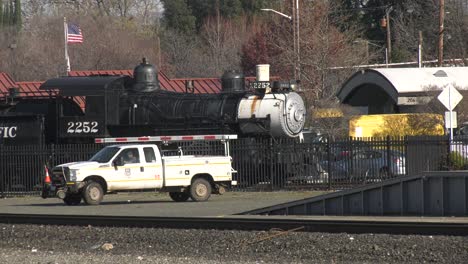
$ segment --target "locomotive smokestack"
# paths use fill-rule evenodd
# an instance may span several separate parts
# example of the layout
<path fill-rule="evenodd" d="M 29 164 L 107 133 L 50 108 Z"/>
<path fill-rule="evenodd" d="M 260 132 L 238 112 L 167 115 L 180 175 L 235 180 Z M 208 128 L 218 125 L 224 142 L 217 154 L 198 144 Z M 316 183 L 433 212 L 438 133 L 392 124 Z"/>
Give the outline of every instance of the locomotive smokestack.
<path fill-rule="evenodd" d="M 132 90 L 136 92 L 150 92 L 155 91 L 159 89 L 159 85 L 157 69 L 153 64 L 148 64 L 146 58 L 143 58 L 141 64 L 134 68 L 134 80 L 135 82 Z"/>

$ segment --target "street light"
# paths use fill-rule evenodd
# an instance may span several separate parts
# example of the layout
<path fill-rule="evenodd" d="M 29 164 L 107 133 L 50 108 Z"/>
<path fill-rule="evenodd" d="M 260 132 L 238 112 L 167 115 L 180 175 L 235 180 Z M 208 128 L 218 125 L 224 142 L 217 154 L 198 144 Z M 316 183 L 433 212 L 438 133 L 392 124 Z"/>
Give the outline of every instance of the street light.
<path fill-rule="evenodd" d="M 273 12 L 277 14 L 287 18 L 292 21 L 292 16 L 289 16 L 285 14 L 280 12 L 273 9 L 261 9 L 261 11 L 266 11 Z"/>
<path fill-rule="evenodd" d="M 273 9 L 261 9 L 261 11 L 273 12 L 274 13 L 284 17 L 288 19 L 292 22 L 293 31 L 294 47 L 293 46 L 294 51 L 293 51 L 296 57 L 296 60 L 294 70 L 294 78 L 297 80 L 301 79 L 300 78 L 300 45 L 299 24 L 299 0 L 293 0 L 291 1 L 295 1 L 295 8 L 293 4 L 293 15 L 291 16 L 288 15 Z M 294 20 L 294 16 L 296 19 L 296 24 L 295 26 Z M 294 9 L 296 12 L 295 17 L 294 14 Z"/>

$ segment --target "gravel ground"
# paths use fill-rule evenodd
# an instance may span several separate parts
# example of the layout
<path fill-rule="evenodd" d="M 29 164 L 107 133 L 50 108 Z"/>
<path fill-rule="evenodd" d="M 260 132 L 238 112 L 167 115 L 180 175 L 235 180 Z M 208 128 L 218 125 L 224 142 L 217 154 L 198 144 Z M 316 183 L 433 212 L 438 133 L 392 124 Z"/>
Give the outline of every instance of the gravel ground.
<path fill-rule="evenodd" d="M 351 262 L 366 263 L 466 263 L 468 256 L 468 237 L 446 236 L 408 236 L 373 234 L 284 233 L 280 235 L 278 230 L 263 232 L 158 229 L 83 227 L 16 225 L 0 224 L 0 263 L 185 263 L 347 263 Z"/>

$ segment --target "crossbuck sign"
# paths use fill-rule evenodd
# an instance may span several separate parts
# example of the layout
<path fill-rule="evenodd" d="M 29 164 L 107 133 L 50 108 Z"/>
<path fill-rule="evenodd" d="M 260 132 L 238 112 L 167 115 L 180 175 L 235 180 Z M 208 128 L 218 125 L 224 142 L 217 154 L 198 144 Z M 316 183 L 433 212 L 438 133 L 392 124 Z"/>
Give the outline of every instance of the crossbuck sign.
<path fill-rule="evenodd" d="M 461 101 L 463 97 L 453 86 L 454 85 L 449 84 L 446 88 L 444 88 L 442 92 L 439 94 L 438 99 L 449 111 L 447 116 L 446 117 L 450 117 L 448 119 L 446 118 L 446 123 L 448 123 L 448 127 L 450 130 L 450 139 L 453 140 L 453 128 L 456 123 L 457 122 L 453 122 L 454 117 L 452 114 L 453 109 L 455 108 L 457 104 Z"/>
<path fill-rule="evenodd" d="M 447 109 L 447 110 L 452 111 L 461 100 L 462 100 L 463 96 L 450 84 L 439 94 L 438 99 Z"/>

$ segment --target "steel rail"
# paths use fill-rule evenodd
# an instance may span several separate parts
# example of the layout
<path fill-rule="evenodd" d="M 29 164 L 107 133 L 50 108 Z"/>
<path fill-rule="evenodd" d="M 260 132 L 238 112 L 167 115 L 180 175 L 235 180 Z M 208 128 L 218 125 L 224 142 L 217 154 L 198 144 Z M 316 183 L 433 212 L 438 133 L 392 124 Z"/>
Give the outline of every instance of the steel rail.
<path fill-rule="evenodd" d="M 58 225 L 89 226 L 124 227 L 163 228 L 186 229 L 206 229 L 229 230 L 264 230 L 277 229 L 288 230 L 297 229 L 308 232 L 349 233 L 376 233 L 399 234 L 438 235 L 449 235 L 468 236 L 468 222 L 447 222 L 427 221 L 423 222 L 405 221 L 388 221 L 348 220 L 344 218 L 333 220 L 326 220 L 302 218 L 262 216 L 235 216 L 213 217 L 153 217 L 131 216 L 106 216 L 84 215 L 56 215 L 34 214 L 0 214 L 0 223 L 15 224 Z"/>

